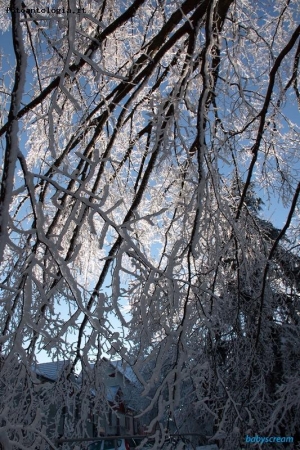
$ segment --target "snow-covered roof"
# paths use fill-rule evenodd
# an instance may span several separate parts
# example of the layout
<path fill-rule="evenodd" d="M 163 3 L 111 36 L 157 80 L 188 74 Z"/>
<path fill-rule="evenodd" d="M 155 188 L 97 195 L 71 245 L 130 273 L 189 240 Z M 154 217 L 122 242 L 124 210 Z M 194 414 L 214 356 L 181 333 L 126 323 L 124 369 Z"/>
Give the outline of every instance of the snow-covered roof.
<path fill-rule="evenodd" d="M 130 382 L 135 383 L 137 382 L 137 379 L 132 368 L 123 361 L 121 360 L 117 360 L 113 361 L 109 361 L 112 366 L 120 373 L 126 377 Z"/>
<path fill-rule="evenodd" d="M 53 382 L 59 379 L 64 369 L 70 365 L 70 360 L 65 360 L 63 361 L 58 361 L 42 363 L 34 365 L 32 369 L 37 376 L 41 376 L 46 379 Z M 105 360 L 113 369 L 121 374 L 129 381 L 133 383 L 137 380 L 133 372 L 131 367 L 123 365 L 121 360 L 113 361 Z M 109 402 L 114 403 L 117 398 L 118 391 L 122 391 L 121 385 L 115 385 L 113 386 L 106 386 L 106 397 Z M 76 382 L 80 384 L 82 375 L 81 374 L 76 378 Z M 95 391 L 92 387 L 91 394 L 95 396 Z M 94 364 L 90 364 L 90 368 L 93 370 Z M 129 405 L 127 406 L 133 410 Z"/>
<path fill-rule="evenodd" d="M 102 359 L 105 363 L 110 365 L 114 370 L 118 372 L 122 375 L 129 381 L 132 383 L 137 383 L 137 378 L 134 373 L 134 372 L 130 366 L 123 361 L 121 360 L 109 360 L 105 358 Z M 91 370 L 94 369 L 95 364 L 90 362 L 89 366 Z M 82 376 L 81 372 L 78 377 L 78 380 L 81 380 Z"/>
<path fill-rule="evenodd" d="M 42 376 L 52 381 L 53 381 L 57 380 L 63 371 L 63 369 L 67 367 L 70 363 L 69 359 L 63 361 L 58 361 L 43 363 L 37 364 L 33 366 L 33 370 L 37 375 Z"/>
<path fill-rule="evenodd" d="M 116 385 L 118 386 L 109 386 L 107 389 L 107 400 L 111 402 L 114 402 L 116 399 L 117 394 L 120 389 L 120 386 Z"/>
<path fill-rule="evenodd" d="M 48 379 L 53 381 L 57 380 L 60 375 L 65 367 L 67 367 L 70 363 L 69 359 L 62 361 L 58 361 L 42 363 L 36 364 L 33 368 L 34 372 L 38 375 L 42 376 Z M 137 379 L 131 367 L 121 360 L 109 361 L 111 360 L 104 360 L 108 363 L 113 367 L 113 369 L 123 375 L 126 379 L 132 383 L 136 383 Z M 81 373 L 78 378 L 78 381 L 81 381 Z M 90 364 L 90 368 L 93 369 L 94 364 Z"/>

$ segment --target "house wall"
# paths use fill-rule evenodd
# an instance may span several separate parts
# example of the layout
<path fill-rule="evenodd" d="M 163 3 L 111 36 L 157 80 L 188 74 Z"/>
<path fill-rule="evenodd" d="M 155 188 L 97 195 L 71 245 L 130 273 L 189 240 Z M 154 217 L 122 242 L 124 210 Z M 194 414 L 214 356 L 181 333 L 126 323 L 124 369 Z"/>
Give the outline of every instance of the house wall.
<path fill-rule="evenodd" d="M 94 407 L 91 395 L 90 414 L 87 420 L 80 426 L 81 430 L 82 436 L 94 437 L 98 437 L 102 435 L 134 435 L 137 431 L 137 427 L 134 422 L 133 411 L 126 411 L 125 405 L 121 404 L 117 411 L 112 397 L 117 391 L 117 385 L 121 391 L 125 387 L 130 385 L 129 381 L 117 370 L 108 363 L 104 375 L 105 385 L 108 390 L 111 388 L 109 403 L 110 408 L 108 414 L 100 416 L 93 414 Z M 63 403 L 67 400 L 61 397 L 61 405 L 55 404 L 51 402 L 52 397 L 58 399 L 52 390 L 51 384 L 55 390 L 55 382 L 42 377 L 38 377 L 45 385 L 45 393 L 44 406 L 46 413 L 44 422 L 46 426 L 48 436 L 52 438 L 65 435 L 66 429 L 75 429 L 81 419 L 80 415 L 81 405 L 75 405 L 75 399 L 76 395 L 71 394 L 68 400 L 68 412 Z M 78 382 L 74 376 L 74 383 Z M 73 408 L 70 406 L 74 402 Z M 75 433 L 78 434 L 78 428 Z"/>

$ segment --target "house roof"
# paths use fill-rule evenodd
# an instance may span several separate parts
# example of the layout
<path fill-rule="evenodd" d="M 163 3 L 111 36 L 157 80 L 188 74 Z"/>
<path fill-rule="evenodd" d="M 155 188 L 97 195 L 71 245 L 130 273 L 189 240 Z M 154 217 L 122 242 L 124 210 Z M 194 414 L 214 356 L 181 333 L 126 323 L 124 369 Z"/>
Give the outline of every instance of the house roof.
<path fill-rule="evenodd" d="M 109 386 L 107 389 L 107 400 L 111 402 L 115 402 L 119 389 L 120 391 L 120 386 L 116 385 L 118 386 Z"/>
<path fill-rule="evenodd" d="M 109 361 L 110 363 L 115 369 L 116 370 L 127 378 L 127 380 L 133 383 L 135 383 L 137 382 L 137 378 L 132 369 L 132 368 L 121 360 L 118 360 L 114 361 Z"/>
<path fill-rule="evenodd" d="M 130 366 L 123 361 L 121 360 L 108 360 L 107 358 L 103 358 L 102 360 L 113 368 L 113 370 L 118 372 L 122 375 L 130 382 L 136 384 L 138 381 L 137 377 L 135 376 L 134 372 Z M 89 366 L 91 370 L 93 369 L 95 365 L 94 363 L 90 363 Z M 78 380 L 81 380 L 82 376 L 81 372 L 78 377 Z"/>
<path fill-rule="evenodd" d="M 70 360 L 65 360 L 63 361 L 58 361 L 36 364 L 32 368 L 36 375 L 45 378 L 50 381 L 56 381 L 61 375 L 64 369 L 70 365 Z M 113 361 L 106 360 L 114 370 L 120 373 L 129 381 L 133 383 L 137 380 L 131 367 L 123 365 L 121 360 Z M 122 390 L 121 385 L 115 385 L 113 386 L 107 386 L 106 391 L 107 400 L 112 403 L 116 402 L 118 392 Z M 77 378 L 76 382 L 80 384 L 81 376 L 80 374 Z M 94 389 L 91 389 L 91 393 L 95 395 Z M 94 365 L 92 363 L 90 366 L 92 370 Z M 131 406 L 127 405 L 130 409 L 134 409 Z"/>
<path fill-rule="evenodd" d="M 70 364 L 70 360 L 64 360 L 62 361 L 57 361 L 42 363 L 37 364 L 33 366 L 33 370 L 37 375 L 45 378 L 52 381 L 56 381 L 62 373 L 64 368 L 68 367 Z M 131 367 L 125 363 L 121 360 L 109 361 L 111 360 L 104 359 L 114 370 L 118 372 L 126 378 L 129 382 L 133 383 L 137 383 L 137 379 Z M 81 373 L 76 380 L 81 381 Z M 95 364 L 90 364 L 92 370 Z"/>
<path fill-rule="evenodd" d="M 63 371 L 63 369 L 70 365 L 70 361 L 69 360 L 66 360 L 62 361 L 57 361 L 44 363 L 36 364 L 33 368 L 34 372 L 38 375 L 48 379 L 49 380 L 53 381 L 57 380 Z"/>

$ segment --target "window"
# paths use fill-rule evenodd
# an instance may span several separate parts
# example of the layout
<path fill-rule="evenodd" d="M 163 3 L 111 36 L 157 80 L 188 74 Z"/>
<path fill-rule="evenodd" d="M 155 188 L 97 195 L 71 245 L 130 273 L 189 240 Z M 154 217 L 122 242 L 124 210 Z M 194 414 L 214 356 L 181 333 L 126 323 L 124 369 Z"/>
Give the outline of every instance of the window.
<path fill-rule="evenodd" d="M 108 415 L 108 422 L 109 426 L 112 426 L 112 411 L 110 408 Z"/>
<path fill-rule="evenodd" d="M 111 440 L 105 440 L 104 442 L 104 446 L 103 450 L 111 450 L 115 448 L 115 443 L 113 439 Z M 117 448 L 121 447 L 122 445 L 122 441 L 121 439 L 117 439 Z"/>
<path fill-rule="evenodd" d="M 131 427 L 131 417 L 127 416 L 125 416 L 125 426 L 126 430 L 130 431 Z"/>

